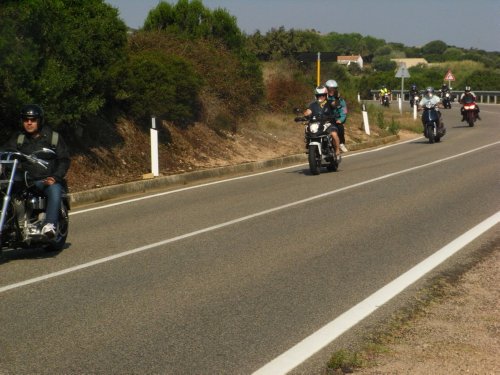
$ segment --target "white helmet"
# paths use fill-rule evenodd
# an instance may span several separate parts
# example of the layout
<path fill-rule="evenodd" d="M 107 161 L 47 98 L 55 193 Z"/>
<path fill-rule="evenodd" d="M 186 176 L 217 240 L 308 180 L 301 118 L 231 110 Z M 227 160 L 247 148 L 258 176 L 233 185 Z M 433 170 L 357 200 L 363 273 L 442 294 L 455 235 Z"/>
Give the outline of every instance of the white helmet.
<path fill-rule="evenodd" d="M 328 80 L 325 84 L 326 87 L 329 88 L 338 88 L 338 85 L 336 81 L 334 80 Z"/>
<path fill-rule="evenodd" d="M 327 89 L 323 86 L 318 86 L 317 88 L 316 86 L 315 92 L 315 96 L 327 95 Z"/>

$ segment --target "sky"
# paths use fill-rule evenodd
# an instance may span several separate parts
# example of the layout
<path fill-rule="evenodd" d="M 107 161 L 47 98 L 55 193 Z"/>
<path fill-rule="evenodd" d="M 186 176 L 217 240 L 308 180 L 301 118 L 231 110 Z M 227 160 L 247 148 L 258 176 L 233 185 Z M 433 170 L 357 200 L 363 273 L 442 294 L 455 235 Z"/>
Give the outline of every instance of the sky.
<path fill-rule="evenodd" d="M 402 43 L 406 46 L 422 46 L 434 40 L 440 40 L 451 46 L 480 49 L 488 51 L 500 51 L 500 0 L 329 0 L 201 0 L 205 7 L 211 9 L 222 8 L 237 19 L 238 27 L 247 34 L 252 34 L 258 30 L 263 34 L 274 28 L 285 27 L 285 29 L 314 29 L 325 34 L 330 32 L 345 33 L 358 33 L 364 36 L 371 36 L 390 42 Z M 161 0 L 106 0 L 104 1 L 118 9 L 120 18 L 131 28 L 140 28 L 151 9 L 155 8 Z M 176 5 L 177 0 L 163 0 Z"/>

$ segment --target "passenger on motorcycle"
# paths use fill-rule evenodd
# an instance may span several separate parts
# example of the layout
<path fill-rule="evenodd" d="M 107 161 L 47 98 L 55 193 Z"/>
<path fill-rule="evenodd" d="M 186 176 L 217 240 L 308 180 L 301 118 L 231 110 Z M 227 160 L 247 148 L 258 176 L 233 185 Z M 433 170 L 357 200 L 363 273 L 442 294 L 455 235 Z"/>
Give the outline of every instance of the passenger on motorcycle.
<path fill-rule="evenodd" d="M 346 121 L 347 117 L 347 108 L 346 101 L 339 94 L 337 81 L 330 79 L 325 84 L 328 93 L 327 100 L 331 102 L 335 112 L 338 116 L 335 122 L 339 131 L 338 135 L 340 144 L 340 149 L 343 153 L 349 151 L 345 145 L 345 132 L 344 125 Z"/>
<path fill-rule="evenodd" d="M 421 110 L 429 103 L 439 108 L 443 108 L 442 102 L 440 97 L 434 94 L 434 90 L 433 87 L 427 87 L 423 96 L 418 105 L 418 109 Z M 441 129 L 444 125 L 442 121 L 441 111 L 438 111 L 439 121 L 439 126 Z M 424 127 L 424 133 L 425 131 L 425 125 L 424 118 L 422 118 L 422 123 Z"/>
<path fill-rule="evenodd" d="M 327 96 L 328 92 L 325 86 L 317 86 L 315 92 L 316 100 L 310 103 L 307 109 L 303 112 L 305 116 L 315 116 L 319 118 L 324 117 L 336 117 L 335 113 L 336 109 L 332 106 L 332 102 L 327 100 Z M 340 143 L 338 133 L 339 131 L 337 126 L 334 122 L 328 129 L 331 135 L 332 139 L 333 146 L 338 160 L 340 160 Z"/>
<path fill-rule="evenodd" d="M 60 209 L 64 179 L 70 165 L 70 158 L 67 146 L 59 134 L 51 130 L 48 126 L 44 126 L 44 114 L 43 110 L 40 106 L 33 104 L 29 104 L 22 107 L 21 114 L 22 130 L 18 132 L 9 140 L 5 146 L 8 149 L 14 149 L 26 154 L 32 154 L 45 148 L 52 149 L 56 155 L 48 160 L 48 168 L 46 169 L 38 165 L 30 164 L 23 167 L 35 182 L 35 186 L 44 193 L 47 199 L 47 210 L 42 233 L 49 238 L 54 238 Z"/>
<path fill-rule="evenodd" d="M 464 91 L 461 95 L 459 99 L 459 101 L 462 105 L 461 109 L 462 121 L 461 119 L 462 122 L 466 121 L 466 116 L 465 111 L 463 106 L 464 102 L 467 97 L 472 99 L 475 103 L 476 101 L 476 97 L 475 93 L 471 91 L 471 87 L 470 86 L 466 86 Z M 475 110 L 477 119 L 481 120 L 479 113 L 480 112 L 479 107 L 476 102 Z"/>

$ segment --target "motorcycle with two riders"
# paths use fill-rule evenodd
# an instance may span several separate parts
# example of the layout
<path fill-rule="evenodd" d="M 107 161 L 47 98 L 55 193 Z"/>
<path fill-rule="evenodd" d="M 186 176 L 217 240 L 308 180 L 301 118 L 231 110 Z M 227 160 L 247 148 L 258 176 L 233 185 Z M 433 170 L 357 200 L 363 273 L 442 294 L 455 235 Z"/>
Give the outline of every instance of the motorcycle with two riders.
<path fill-rule="evenodd" d="M 327 100 L 327 91 L 325 87 L 319 85 L 315 90 L 316 101 L 311 103 L 305 111 L 298 109 L 295 110 L 297 114 L 302 112 L 302 116 L 295 117 L 295 122 L 301 122 L 305 125 L 304 137 L 310 172 L 314 175 L 321 174 L 321 167 L 325 167 L 330 171 L 337 171 L 341 159 L 338 148 L 338 139 L 334 140 L 332 136 L 332 129 L 334 129 L 335 122 L 339 116 L 336 111 L 335 103 Z"/>

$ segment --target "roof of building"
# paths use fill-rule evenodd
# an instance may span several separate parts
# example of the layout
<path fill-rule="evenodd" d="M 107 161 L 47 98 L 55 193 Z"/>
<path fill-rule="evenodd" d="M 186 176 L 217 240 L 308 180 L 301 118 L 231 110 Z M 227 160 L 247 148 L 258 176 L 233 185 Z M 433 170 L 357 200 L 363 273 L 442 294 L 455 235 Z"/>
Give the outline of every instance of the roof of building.
<path fill-rule="evenodd" d="M 406 67 L 408 68 L 421 64 L 428 64 L 428 62 L 426 59 L 422 58 L 394 58 L 390 60 L 393 61 L 399 64 L 404 63 L 405 63 Z"/>
<path fill-rule="evenodd" d="M 351 55 L 349 56 L 337 56 L 337 61 L 342 60 L 346 60 L 355 61 L 362 57 L 359 55 Z"/>

